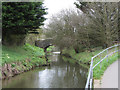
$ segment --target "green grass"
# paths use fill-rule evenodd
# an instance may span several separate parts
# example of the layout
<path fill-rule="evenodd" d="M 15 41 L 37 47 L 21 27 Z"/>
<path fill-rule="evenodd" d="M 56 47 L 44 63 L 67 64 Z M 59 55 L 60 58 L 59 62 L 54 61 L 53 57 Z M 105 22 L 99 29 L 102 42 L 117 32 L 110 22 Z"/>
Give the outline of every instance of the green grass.
<path fill-rule="evenodd" d="M 64 56 L 62 56 L 62 59 L 66 62 L 68 62 L 74 64 L 78 61 L 73 60 L 72 58 L 68 58 Z"/>
<path fill-rule="evenodd" d="M 107 62 L 107 58 L 103 60 L 100 64 L 95 67 L 93 71 L 93 75 L 94 79 L 100 79 L 101 77 L 104 73 L 104 72 L 107 68 L 108 67 L 114 62 L 117 60 L 118 60 L 118 59 L 120 56 L 118 56 L 118 53 L 114 53 L 113 55 L 108 57 L 108 61 Z M 93 66 L 100 60 L 98 58 L 94 60 Z M 101 67 L 101 68 L 100 69 L 100 67 Z"/>
<path fill-rule="evenodd" d="M 47 48 L 47 52 L 51 52 L 53 50 L 54 46 L 50 46 Z"/>
<path fill-rule="evenodd" d="M 26 59 L 30 59 L 32 63 L 33 62 L 37 62 L 35 63 L 40 62 L 41 63 L 45 62 L 45 56 L 44 58 L 45 55 L 44 50 L 42 48 L 38 48 L 38 47 L 27 44 L 26 45 L 19 47 L 10 47 L 2 46 L 2 65 L 4 65 L 6 63 L 23 62 L 24 63 Z"/>
<path fill-rule="evenodd" d="M 5 73 L 2 75 L 6 75 L 2 77 L 7 78 L 6 76 L 13 75 L 13 76 L 17 74 L 21 73 L 25 71 L 25 72 L 30 70 L 36 67 L 42 66 L 44 65 L 48 65 L 50 63 L 50 59 L 49 62 L 46 62 L 45 54 L 44 49 L 34 46 L 30 45 L 31 44 L 27 44 L 25 45 L 20 47 L 16 46 L 18 47 L 9 47 L 3 46 L 2 49 L 2 66 L 5 70 L 1 73 Z M 11 70 L 13 71 L 9 73 L 12 73 L 10 74 L 9 74 L 8 68 Z M 6 69 L 6 65 L 10 66 L 8 67 Z M 15 73 L 13 72 L 18 71 Z M 1 74 L 0 76 L 1 78 Z"/>
<path fill-rule="evenodd" d="M 92 57 L 103 50 L 100 48 L 101 49 L 96 48 L 93 52 L 85 51 L 86 52 L 75 53 L 74 49 L 72 48 L 70 49 L 69 50 L 67 49 L 63 50 L 63 54 L 68 54 L 73 58 L 77 60 L 78 62 L 82 61 L 80 62 L 86 63 L 90 62 L 91 58 Z"/>
<path fill-rule="evenodd" d="M 70 50 L 67 49 L 63 50 L 63 54 L 68 54 L 73 58 L 74 58 L 75 61 L 76 59 L 78 63 L 82 65 L 81 62 L 84 63 L 86 63 L 90 62 L 92 57 L 95 55 L 96 55 L 102 51 L 104 49 L 100 48 L 94 48 L 94 51 L 92 52 L 87 51 L 76 54 L 74 50 L 75 49 L 68 49 Z M 107 57 L 106 59 L 101 62 L 103 63 L 101 63 L 97 66 L 94 68 L 93 75 L 94 79 L 100 79 L 101 77 L 104 73 L 104 72 L 107 68 L 109 66 L 115 61 L 118 60 L 119 56 L 120 58 L 120 55 L 117 54 L 119 53 L 114 53 L 114 54 L 108 57 L 108 63 L 107 61 Z M 104 58 L 107 53 L 106 51 L 104 52 L 99 56 L 94 59 L 93 67 L 98 61 L 99 63 L 101 57 L 102 60 L 103 56 Z M 115 51 L 114 50 L 114 49 L 110 49 L 109 52 Z M 100 70 L 100 65 L 102 65 L 101 69 Z M 86 64 L 82 64 L 84 65 Z M 71 60 L 70 61 L 71 63 Z"/>
<path fill-rule="evenodd" d="M 5 46 L 2 46 L 2 63 L 5 64 L 3 63 L 8 63 L 13 62 L 20 61 L 31 56 L 32 54 L 28 51 L 25 50 L 24 47 L 9 47 L 9 48 Z"/>

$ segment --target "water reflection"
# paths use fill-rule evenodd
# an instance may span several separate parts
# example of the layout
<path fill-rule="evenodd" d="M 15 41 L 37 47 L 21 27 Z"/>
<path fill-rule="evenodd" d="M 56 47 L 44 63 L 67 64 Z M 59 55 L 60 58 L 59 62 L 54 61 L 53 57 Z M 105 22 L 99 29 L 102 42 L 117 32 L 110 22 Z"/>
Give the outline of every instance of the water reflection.
<path fill-rule="evenodd" d="M 10 88 L 84 88 L 85 86 L 87 75 L 87 69 L 80 66 L 76 64 L 72 64 L 64 62 L 61 57 L 62 56 L 57 55 L 57 56 L 55 55 L 48 58 L 52 58 L 53 61 L 57 61 L 53 63 L 52 64 L 50 67 L 46 67 L 42 68 L 42 71 L 41 69 L 37 69 L 26 73 L 24 73 L 13 78 L 8 80 L 3 81 L 3 87 Z"/>

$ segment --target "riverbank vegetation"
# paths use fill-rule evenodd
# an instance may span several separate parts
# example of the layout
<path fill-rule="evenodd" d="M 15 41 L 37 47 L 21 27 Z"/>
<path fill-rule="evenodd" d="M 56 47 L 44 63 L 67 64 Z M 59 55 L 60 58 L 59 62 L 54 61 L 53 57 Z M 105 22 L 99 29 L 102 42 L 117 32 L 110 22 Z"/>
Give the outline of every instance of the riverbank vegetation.
<path fill-rule="evenodd" d="M 23 72 L 28 71 L 36 67 L 47 65 L 49 65 L 49 62 L 46 61 L 44 49 L 34 46 L 33 46 L 29 44 L 25 44 L 24 46 L 14 47 L 9 47 L 3 46 L 2 49 L 2 78 L 5 78 L 13 76 Z"/>
<path fill-rule="evenodd" d="M 91 52 L 87 50 L 83 52 L 78 53 L 77 54 L 73 48 L 72 48 L 68 50 L 69 49 L 65 49 L 62 51 L 62 55 L 67 56 L 74 59 L 79 63 L 85 64 L 89 65 L 90 63 L 91 57 L 92 57 L 97 54 L 104 49 L 101 48 L 103 47 L 97 47 L 99 48 L 95 48 L 91 49 L 94 51 Z"/>
<path fill-rule="evenodd" d="M 67 50 L 69 49 L 64 49 L 62 55 L 65 56 L 63 59 L 64 60 L 71 63 L 77 63 L 88 68 L 89 70 L 89 66 L 91 62 L 91 58 L 99 53 L 103 50 L 105 50 L 101 48 L 103 47 L 97 47 L 99 48 L 94 48 L 92 49 L 93 51 L 94 52 L 86 51 L 79 53 L 76 54 L 74 50 L 75 49 L 71 49 Z M 107 68 L 108 66 L 112 64 L 112 63 L 120 58 L 120 56 L 117 51 L 116 53 L 112 54 L 107 58 L 102 61 L 103 62 L 99 64 L 99 65 L 95 67 L 93 73 L 94 71 L 93 75 L 94 79 L 100 79 L 104 73 L 104 72 Z M 107 52 L 104 52 L 104 53 L 99 56 L 100 57 L 95 58 L 93 62 L 94 62 L 93 65 L 93 66 L 99 62 L 101 57 L 101 59 L 104 58 L 107 54 Z M 115 50 L 114 48 L 110 50 L 109 49 L 109 53 L 113 52 Z"/>
<path fill-rule="evenodd" d="M 28 59 L 33 58 L 36 60 L 39 58 L 37 57 L 41 57 L 41 58 L 45 56 L 44 49 L 34 46 L 33 46 L 29 44 L 25 44 L 24 46 L 14 47 L 10 47 L 2 46 L 2 65 L 6 64 L 4 63 L 9 63 L 16 62 L 24 60 L 28 58 Z"/>
<path fill-rule="evenodd" d="M 46 51 L 49 52 L 51 52 L 53 50 L 54 46 L 49 46 Z"/>

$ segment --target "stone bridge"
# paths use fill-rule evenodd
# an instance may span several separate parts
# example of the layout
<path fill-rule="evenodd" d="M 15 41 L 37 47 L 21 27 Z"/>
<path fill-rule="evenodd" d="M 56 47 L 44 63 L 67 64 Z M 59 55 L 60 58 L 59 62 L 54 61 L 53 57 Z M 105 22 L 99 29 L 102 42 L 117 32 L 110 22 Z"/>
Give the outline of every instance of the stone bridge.
<path fill-rule="evenodd" d="M 45 52 L 48 47 L 54 45 L 52 43 L 52 39 L 42 39 L 44 40 L 39 40 L 35 41 L 35 46 L 42 48 L 44 48 Z"/>

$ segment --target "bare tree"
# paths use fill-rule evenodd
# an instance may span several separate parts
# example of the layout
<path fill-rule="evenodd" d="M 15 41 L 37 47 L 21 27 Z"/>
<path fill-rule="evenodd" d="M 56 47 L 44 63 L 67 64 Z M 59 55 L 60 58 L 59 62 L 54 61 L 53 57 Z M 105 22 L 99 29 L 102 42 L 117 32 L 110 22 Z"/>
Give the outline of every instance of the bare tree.
<path fill-rule="evenodd" d="M 93 37 L 91 38 L 97 38 L 92 40 L 96 40 L 92 42 L 97 42 L 101 45 L 103 46 L 105 45 L 107 47 L 111 45 L 112 43 L 112 41 L 118 40 L 118 3 L 116 2 L 90 2 L 92 3 L 84 2 L 80 2 L 80 0 L 78 0 L 80 4 L 76 3 L 75 3 L 77 7 L 78 8 L 88 17 L 90 22 L 88 28 L 90 32 L 90 34 L 93 34 Z"/>

